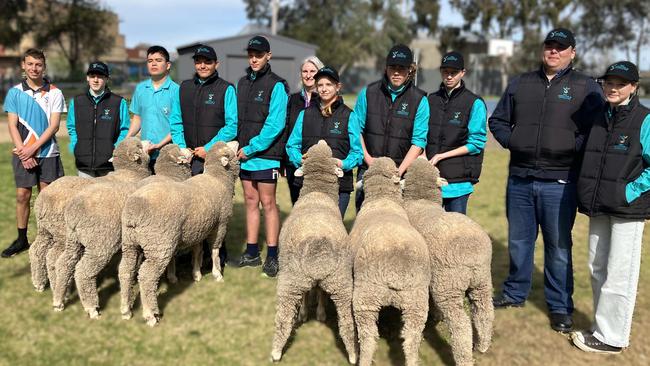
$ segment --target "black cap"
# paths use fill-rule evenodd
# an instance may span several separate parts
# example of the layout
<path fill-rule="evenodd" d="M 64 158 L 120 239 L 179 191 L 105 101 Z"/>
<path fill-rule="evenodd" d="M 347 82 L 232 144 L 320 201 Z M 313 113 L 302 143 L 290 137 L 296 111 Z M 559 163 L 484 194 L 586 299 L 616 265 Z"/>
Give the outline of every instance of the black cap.
<path fill-rule="evenodd" d="M 340 79 L 339 75 L 336 69 L 330 66 L 325 66 L 319 70 L 318 71 L 315 75 L 314 78 L 316 81 L 322 77 L 328 77 L 338 83 Z"/>
<path fill-rule="evenodd" d="M 632 82 L 639 82 L 639 75 L 637 66 L 631 62 L 627 61 L 619 61 L 609 66 L 604 74 L 599 79 L 604 79 L 609 76 L 614 76 L 619 77 Z"/>
<path fill-rule="evenodd" d="M 399 65 L 409 67 L 413 62 L 413 55 L 409 47 L 405 45 L 401 44 L 397 44 L 391 48 L 386 58 L 386 66 Z"/>
<path fill-rule="evenodd" d="M 97 74 L 102 75 L 108 77 L 109 75 L 109 71 L 108 66 L 104 63 L 99 61 L 95 61 L 95 62 L 90 63 L 87 71 L 87 75 L 92 73 L 93 74 Z"/>
<path fill-rule="evenodd" d="M 259 36 L 255 36 L 248 41 L 246 49 L 247 51 L 250 50 L 266 52 L 270 52 L 270 46 L 269 42 L 265 37 L 261 36 L 257 35 Z"/>
<path fill-rule="evenodd" d="M 195 59 L 198 57 L 204 57 L 208 59 L 209 60 L 217 60 L 217 56 L 215 51 L 213 47 L 201 44 L 196 47 L 193 57 L 191 58 Z"/>
<path fill-rule="evenodd" d="M 565 28 L 556 28 L 548 33 L 544 41 L 544 43 L 552 42 L 556 42 L 564 46 L 569 47 L 569 46 L 574 47 L 576 46 L 575 39 L 573 33 L 569 30 Z"/>
<path fill-rule="evenodd" d="M 464 59 L 461 53 L 454 51 L 445 54 L 442 58 L 440 68 L 451 68 L 460 70 L 464 70 Z"/>

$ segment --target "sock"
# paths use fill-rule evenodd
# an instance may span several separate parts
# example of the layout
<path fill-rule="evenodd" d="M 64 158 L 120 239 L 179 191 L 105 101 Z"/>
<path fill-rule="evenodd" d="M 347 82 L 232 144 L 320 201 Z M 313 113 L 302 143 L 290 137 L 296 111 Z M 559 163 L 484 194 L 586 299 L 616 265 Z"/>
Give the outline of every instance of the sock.
<path fill-rule="evenodd" d="M 278 254 L 278 246 L 268 246 L 267 251 L 267 258 L 277 258 Z"/>
<path fill-rule="evenodd" d="M 27 234 L 27 228 L 19 228 L 17 229 L 18 233 L 18 241 L 21 243 L 26 244 L 28 243 Z"/>
<path fill-rule="evenodd" d="M 259 256 L 259 248 L 257 243 L 247 243 L 247 247 L 246 252 L 250 256 L 255 257 Z"/>

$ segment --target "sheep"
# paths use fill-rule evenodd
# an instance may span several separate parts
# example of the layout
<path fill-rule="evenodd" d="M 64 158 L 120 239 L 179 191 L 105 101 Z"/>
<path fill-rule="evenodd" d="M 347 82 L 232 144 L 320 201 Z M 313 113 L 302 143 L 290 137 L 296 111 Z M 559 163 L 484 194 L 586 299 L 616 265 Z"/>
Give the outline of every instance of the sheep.
<path fill-rule="evenodd" d="M 122 182 L 139 181 L 150 174 L 147 167 L 148 159 L 139 159 L 145 156 L 144 149 L 138 138 L 127 138 L 118 145 L 114 152 L 114 156 L 128 156 L 133 159 L 116 159 L 114 166 L 116 170 L 103 177 L 89 179 L 75 176 L 65 176 L 56 180 L 40 193 L 37 197 L 34 205 L 37 222 L 37 234 L 34 242 L 29 248 L 32 282 L 37 292 L 43 292 L 49 280 L 51 288 L 55 285 L 55 264 L 65 245 L 65 238 L 66 232 L 64 216 L 64 208 L 71 198 L 84 187 L 88 185 L 103 182 Z"/>
<path fill-rule="evenodd" d="M 53 305 L 55 310 L 60 311 L 64 306 L 64 295 L 73 272 L 76 285 L 83 308 L 92 320 L 99 317 L 96 277 L 121 247 L 121 213 L 128 196 L 141 186 L 156 182 L 179 181 L 190 177 L 189 161 L 183 151 L 176 145 L 166 145 L 161 150 L 155 166 L 158 175 L 148 177 L 138 182 L 107 182 L 89 186 L 72 198 L 66 207 L 64 215 L 67 228 L 67 238 L 64 252 L 56 262 L 56 283 L 53 296 Z"/>
<path fill-rule="evenodd" d="M 277 287 L 277 299 L 275 323 L 275 332 L 272 345 L 271 360 L 276 362 L 281 359 L 283 349 L 291 333 L 302 296 L 317 286 L 329 293 L 336 307 L 339 320 L 339 330 L 351 364 L 356 364 L 356 342 L 352 309 L 352 265 L 347 239 L 347 233 L 338 208 L 338 177 L 342 176 L 343 172 L 332 157 L 332 151 L 322 139 L 318 144 L 311 147 L 304 156 L 302 171 L 304 175 L 304 182 L 299 198 L 282 227 L 279 238 L 282 245 L 282 252 L 279 258 L 280 264 Z"/>
<path fill-rule="evenodd" d="M 473 339 L 472 324 L 476 332 L 476 351 L 486 352 L 491 343 L 494 315 L 492 300 L 491 260 L 492 246 L 490 237 L 478 224 L 463 214 L 445 212 L 441 205 L 440 180 L 438 170 L 424 159 L 417 159 L 410 167 L 405 176 L 404 196 L 405 204 L 410 222 L 424 237 L 428 246 L 431 264 L 431 275 L 430 291 L 434 302 L 450 332 L 452 352 L 457 365 L 473 365 L 472 348 Z M 471 321 L 465 311 L 464 300 L 467 293 L 471 306 Z"/>
<path fill-rule="evenodd" d="M 401 334 L 403 341 L 403 348 L 407 365 L 416 365 L 418 361 L 418 350 L 428 313 L 429 283 L 431 278 L 429 256 L 424 238 L 410 225 L 402 200 L 398 171 L 392 159 L 382 157 L 375 160 L 364 175 L 365 200 L 358 214 L 349 236 L 353 252 L 353 274 L 354 278 L 353 307 L 360 347 L 359 366 L 371 365 L 378 335 L 377 322 L 380 309 L 384 306 L 393 306 L 402 312 L 403 327 Z"/>
<path fill-rule="evenodd" d="M 212 273 L 216 281 L 223 281 L 220 264 L 219 251 L 226 234 L 227 224 L 232 212 L 234 189 L 234 184 L 239 172 L 239 163 L 236 158 L 237 142 L 224 143 L 219 141 L 208 151 L 203 174 L 197 175 L 184 182 L 176 183 L 156 183 L 145 186 L 129 197 L 122 213 L 123 253 L 119 268 L 119 275 L 121 294 L 121 312 L 124 319 L 132 317 L 133 287 L 138 259 L 138 252 L 143 251 L 145 260 L 141 263 L 138 273 L 144 318 L 148 326 L 155 326 L 159 321 L 160 316 L 156 294 L 159 278 L 177 250 L 192 248 L 194 257 L 193 276 L 195 281 L 202 279 L 200 270 L 202 251 L 202 242 L 207 239 L 212 246 L 213 269 Z"/>

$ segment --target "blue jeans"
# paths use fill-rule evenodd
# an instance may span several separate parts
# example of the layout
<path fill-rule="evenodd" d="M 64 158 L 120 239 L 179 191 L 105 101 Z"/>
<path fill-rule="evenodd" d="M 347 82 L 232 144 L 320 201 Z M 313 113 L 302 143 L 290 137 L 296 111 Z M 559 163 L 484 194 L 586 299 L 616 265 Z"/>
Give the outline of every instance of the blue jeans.
<path fill-rule="evenodd" d="M 541 228 L 544 244 L 544 291 L 549 313 L 571 314 L 574 308 L 572 297 L 574 287 L 572 265 L 572 240 L 571 233 L 576 215 L 577 201 L 575 183 L 562 184 L 557 181 L 515 177 L 511 176 L 508 180 L 506 199 L 506 205 L 509 228 L 508 250 L 510 258 L 509 275 L 503 286 L 503 294 L 515 302 L 524 302 L 530 291 L 534 266 L 534 250 L 539 228 Z"/>
<path fill-rule="evenodd" d="M 446 212 L 455 212 L 459 213 L 466 214 L 468 201 L 470 193 L 462 196 L 450 198 L 443 198 L 443 206 Z"/>
<path fill-rule="evenodd" d="M 355 197 L 355 205 L 357 214 L 360 210 L 365 197 L 364 193 L 363 188 L 360 188 L 356 190 Z M 356 181 L 362 180 L 366 169 L 359 167 L 357 171 L 357 176 Z"/>
<path fill-rule="evenodd" d="M 343 218 L 345 215 L 345 213 L 349 204 L 351 192 L 339 192 L 339 200 L 338 204 L 341 215 Z"/>

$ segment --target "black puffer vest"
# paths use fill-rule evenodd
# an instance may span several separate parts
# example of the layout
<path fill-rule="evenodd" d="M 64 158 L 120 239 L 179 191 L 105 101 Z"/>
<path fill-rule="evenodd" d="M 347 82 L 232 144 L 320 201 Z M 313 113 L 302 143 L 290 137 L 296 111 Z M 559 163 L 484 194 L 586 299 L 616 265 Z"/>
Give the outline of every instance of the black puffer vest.
<path fill-rule="evenodd" d="M 393 159 L 397 165 L 401 164 L 412 144 L 411 142 L 415 117 L 419 104 L 426 93 L 409 82 L 393 103 L 386 78 L 373 83 L 366 88 L 367 114 L 365 128 L 363 132 L 363 136 L 367 151 L 373 157 L 387 156 Z M 364 161 L 361 167 L 368 168 Z"/>
<path fill-rule="evenodd" d="M 481 98 L 465 88 L 464 82 L 461 81 L 461 87 L 454 89 L 449 97 L 443 84 L 437 92 L 428 96 L 430 111 L 429 128 L 427 139 L 426 155 L 429 160 L 436 154 L 446 152 L 457 148 L 466 145 L 469 133 L 468 126 L 472 108 L 476 100 Z M 468 181 L 473 183 L 477 183 L 481 172 L 483 157 L 483 151 L 477 155 L 467 155 L 454 157 L 442 160 L 437 165 L 441 176 L 451 183 Z"/>
<path fill-rule="evenodd" d="M 77 142 L 74 149 L 75 163 L 78 170 L 84 171 L 103 172 L 113 170 L 113 165 L 109 160 L 112 156 L 115 143 L 119 137 L 121 121 L 120 116 L 120 106 L 123 98 L 112 93 L 106 88 L 97 105 L 89 92 L 74 97 L 74 108 L 75 128 L 77 136 Z"/>
<path fill-rule="evenodd" d="M 513 121 L 514 125 L 509 142 L 509 149 L 511 153 L 510 165 L 524 168 L 541 169 L 559 171 L 568 171 L 579 162 L 579 155 L 576 150 L 576 136 L 578 132 L 578 127 L 572 117 L 579 109 L 586 95 L 587 76 L 573 70 L 568 71 L 549 82 L 546 76 L 542 70 L 522 74 L 514 99 Z"/>
<path fill-rule="evenodd" d="M 263 69 L 256 73 L 255 78 L 252 78 L 252 71 L 250 67 L 247 70 L 247 75 L 243 77 L 239 80 L 237 89 L 238 111 L 238 140 L 241 147 L 247 146 L 252 138 L 260 134 L 269 113 L 272 92 L 276 83 L 281 82 L 284 86 L 288 94 L 288 88 L 286 81 L 271 71 L 270 64 L 267 64 Z M 274 142 L 265 150 L 254 154 L 257 157 L 274 160 L 281 160 L 284 154 L 285 137 L 285 133 L 280 133 Z"/>
<path fill-rule="evenodd" d="M 225 110 L 224 99 L 226 90 L 231 84 L 219 77 L 217 72 L 202 83 L 201 84 L 197 76 L 193 79 L 183 81 L 180 87 L 180 99 L 185 141 L 188 147 L 192 149 L 203 146 L 211 140 L 225 125 Z"/>
<path fill-rule="evenodd" d="M 627 106 L 621 106 L 612 111 L 610 107 L 606 106 L 595 120 L 586 143 L 585 153 L 577 185 L 578 192 L 579 211 L 589 216 L 596 216 L 604 214 L 631 219 L 650 219 L 650 193 L 646 192 L 630 204 L 627 203 L 625 192 L 626 185 L 638 178 L 647 166 L 642 157 L 642 146 L 640 140 L 640 130 L 645 119 L 650 113 L 649 109 L 639 104 L 638 98 L 634 97 Z"/>

